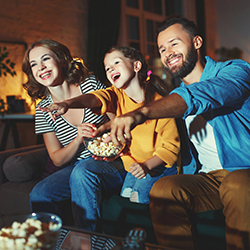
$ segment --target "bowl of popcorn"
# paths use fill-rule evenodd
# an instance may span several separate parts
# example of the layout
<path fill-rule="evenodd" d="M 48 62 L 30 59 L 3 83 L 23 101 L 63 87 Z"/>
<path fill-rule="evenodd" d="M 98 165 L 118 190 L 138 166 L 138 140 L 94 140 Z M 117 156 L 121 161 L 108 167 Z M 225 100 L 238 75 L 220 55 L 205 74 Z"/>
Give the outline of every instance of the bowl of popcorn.
<path fill-rule="evenodd" d="M 62 220 L 56 215 L 48 213 L 33 213 L 29 215 L 24 215 L 14 216 L 11 220 L 5 219 L 5 224 L 0 231 L 0 250 L 51 250 L 55 248 L 62 225 Z"/>
<path fill-rule="evenodd" d="M 126 144 L 122 144 L 118 146 L 113 143 L 112 141 L 107 143 L 105 142 L 104 141 L 106 137 L 110 135 L 110 133 L 105 133 L 102 135 L 94 138 L 88 139 L 85 138 L 85 145 L 86 147 L 93 155 L 101 157 L 113 157 L 120 154 L 124 148 Z"/>

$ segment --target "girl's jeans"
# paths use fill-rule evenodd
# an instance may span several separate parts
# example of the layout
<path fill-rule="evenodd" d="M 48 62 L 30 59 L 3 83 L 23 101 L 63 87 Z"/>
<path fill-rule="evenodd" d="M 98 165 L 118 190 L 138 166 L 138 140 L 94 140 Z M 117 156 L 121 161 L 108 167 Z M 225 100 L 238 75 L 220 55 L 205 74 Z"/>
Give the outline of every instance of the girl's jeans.
<path fill-rule="evenodd" d="M 35 186 L 30 194 L 31 207 L 33 212 L 47 212 L 56 214 L 61 216 L 61 209 L 60 205 L 62 205 L 64 201 L 71 199 L 72 205 L 72 209 L 75 226 L 92 231 L 100 231 L 99 220 L 100 216 L 100 208 L 103 194 L 107 193 L 110 194 L 118 192 L 121 187 L 125 177 L 126 172 L 125 171 L 121 159 L 119 158 L 112 162 L 96 161 L 90 157 L 76 162 L 74 165 L 66 167 L 42 180 Z"/>
<path fill-rule="evenodd" d="M 152 187 L 155 182 L 161 178 L 165 176 L 171 175 L 175 175 L 177 173 L 177 169 L 175 165 L 171 168 L 167 168 L 163 165 L 160 165 L 149 172 L 144 178 L 140 179 L 138 179 L 128 172 L 125 178 L 125 180 L 123 184 L 121 192 L 121 196 L 128 198 L 131 198 L 131 195 L 135 192 L 138 197 L 138 200 L 133 202 L 135 202 L 143 204 L 149 204 L 150 200 L 149 199 L 149 194 Z M 130 202 L 134 200 L 130 199 Z"/>

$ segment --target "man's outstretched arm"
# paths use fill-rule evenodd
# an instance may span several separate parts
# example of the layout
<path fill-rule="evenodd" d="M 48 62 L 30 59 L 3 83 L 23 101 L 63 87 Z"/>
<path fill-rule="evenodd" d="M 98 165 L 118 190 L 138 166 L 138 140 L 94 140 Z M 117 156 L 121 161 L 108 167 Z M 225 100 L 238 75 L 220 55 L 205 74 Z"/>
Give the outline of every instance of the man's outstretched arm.
<path fill-rule="evenodd" d="M 164 118 L 168 118 L 175 117 L 173 118 L 182 117 L 187 109 L 187 106 L 183 98 L 175 93 L 168 96 L 157 101 L 155 101 L 140 108 L 133 111 L 120 116 L 113 119 L 109 122 L 101 126 L 94 132 L 93 136 L 100 134 L 110 129 L 110 136 L 113 142 L 118 145 L 120 141 L 124 143 L 127 141 L 131 140 L 131 135 L 130 131 L 138 125 L 143 123 L 147 120 Z"/>
<path fill-rule="evenodd" d="M 184 100 L 180 95 L 174 93 L 170 95 L 157 101 L 155 101 L 142 107 L 139 109 L 142 114 L 146 117 L 146 120 L 156 119 L 165 118 L 173 118 L 182 117 L 187 109 L 188 108 L 185 101 Z"/>

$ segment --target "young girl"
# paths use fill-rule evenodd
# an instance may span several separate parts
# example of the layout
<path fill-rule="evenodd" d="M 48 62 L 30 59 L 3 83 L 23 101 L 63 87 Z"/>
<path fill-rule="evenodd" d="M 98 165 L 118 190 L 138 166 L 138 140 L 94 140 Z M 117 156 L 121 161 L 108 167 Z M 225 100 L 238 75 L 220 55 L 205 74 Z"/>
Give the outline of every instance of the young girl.
<path fill-rule="evenodd" d="M 58 110 L 54 115 L 54 119 L 65 112 L 70 108 L 89 107 L 102 114 L 110 112 L 118 116 L 131 111 L 149 102 L 159 99 L 168 94 L 165 86 L 156 75 L 151 74 L 147 80 L 148 67 L 143 56 L 138 50 L 128 47 L 113 47 L 105 54 L 104 63 L 107 77 L 113 86 L 103 90 L 98 90 L 82 96 L 60 103 L 54 104 L 45 110 L 49 111 Z M 136 127 L 132 132 L 132 140 L 128 146 L 129 151 L 121 156 L 124 165 L 127 173 L 121 192 L 121 196 L 129 198 L 131 202 L 145 203 L 149 203 L 149 193 L 152 186 L 159 178 L 177 173 L 176 162 L 179 154 L 180 146 L 180 142 L 175 120 L 171 118 L 165 119 L 151 120 Z"/>
<path fill-rule="evenodd" d="M 53 174 L 46 177 L 35 186 L 30 194 L 30 199 L 32 211 L 37 212 L 49 212 L 62 216 L 63 203 L 71 198 L 74 221 L 76 226 L 89 230 L 97 230 L 97 221 L 99 217 L 99 201 L 102 194 L 106 192 L 112 193 L 121 188 L 124 179 L 125 173 L 123 165 L 120 158 L 113 162 L 105 162 L 95 161 L 83 144 L 83 137 L 92 131 L 93 123 L 97 126 L 104 123 L 110 119 L 105 115 L 96 115 L 89 108 L 79 109 L 71 109 L 67 114 L 59 116 L 55 122 L 50 113 L 39 110 L 53 103 L 63 101 L 96 90 L 101 89 L 106 87 L 94 76 L 89 74 L 87 70 L 79 60 L 74 60 L 66 46 L 50 39 L 42 39 L 30 45 L 24 57 L 23 64 L 23 70 L 26 74 L 29 80 L 23 85 L 33 100 L 42 99 L 37 106 L 35 118 L 35 127 L 36 133 L 43 134 L 44 142 L 50 157 L 57 169 L 50 170 Z M 77 168 L 81 168 L 82 176 L 71 174 Z"/>

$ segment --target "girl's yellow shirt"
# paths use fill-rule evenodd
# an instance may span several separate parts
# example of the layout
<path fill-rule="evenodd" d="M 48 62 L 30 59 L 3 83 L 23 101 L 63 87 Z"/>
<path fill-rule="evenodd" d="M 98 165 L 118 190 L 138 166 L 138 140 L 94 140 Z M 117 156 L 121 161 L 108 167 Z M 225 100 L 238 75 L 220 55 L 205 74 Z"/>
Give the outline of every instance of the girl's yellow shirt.
<path fill-rule="evenodd" d="M 141 163 L 156 155 L 164 161 L 166 167 L 172 167 L 179 157 L 180 149 L 180 140 L 176 124 L 174 118 L 166 118 L 162 119 L 148 120 L 131 131 L 132 138 L 128 153 L 121 157 L 124 164 L 125 169 L 129 171 L 131 164 L 135 162 Z M 107 112 L 111 112 L 118 116 L 134 110 L 142 106 L 144 103 L 137 103 L 128 97 L 122 89 L 118 89 L 113 86 L 106 89 L 101 89 L 90 93 L 101 99 L 102 106 L 100 111 L 101 115 Z M 155 100 L 162 98 L 159 94 L 156 94 Z"/>

